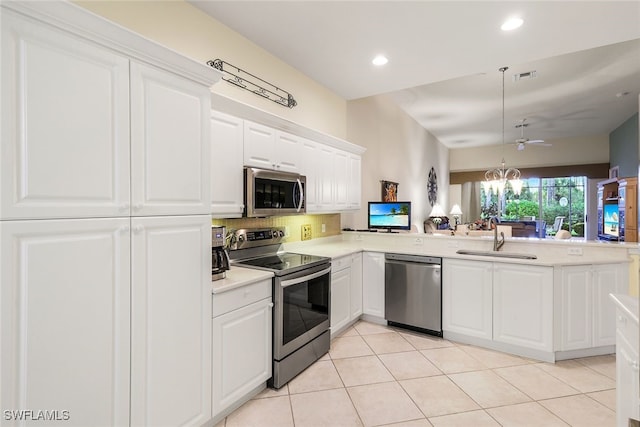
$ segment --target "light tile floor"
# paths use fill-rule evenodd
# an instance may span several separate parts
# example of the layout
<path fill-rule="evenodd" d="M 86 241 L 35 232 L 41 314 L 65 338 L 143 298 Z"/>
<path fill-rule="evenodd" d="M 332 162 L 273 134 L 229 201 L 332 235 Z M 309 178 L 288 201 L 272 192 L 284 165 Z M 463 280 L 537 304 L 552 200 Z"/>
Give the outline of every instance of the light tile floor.
<path fill-rule="evenodd" d="M 330 352 L 280 390 L 266 390 L 231 414 L 215 427 L 284 426 L 416 426 L 541 426 L 589 426 L 606 427 L 615 425 L 615 355 L 601 356 L 564 361 L 553 364 L 540 362 L 403 330 L 360 321 L 332 342 Z"/>

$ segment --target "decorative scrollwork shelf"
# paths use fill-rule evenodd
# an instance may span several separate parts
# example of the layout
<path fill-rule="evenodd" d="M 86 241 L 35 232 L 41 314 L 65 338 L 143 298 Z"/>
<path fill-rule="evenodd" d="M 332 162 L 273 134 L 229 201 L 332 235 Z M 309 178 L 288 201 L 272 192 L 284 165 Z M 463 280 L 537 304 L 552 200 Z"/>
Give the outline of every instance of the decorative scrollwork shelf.
<path fill-rule="evenodd" d="M 292 108 L 298 104 L 291 94 L 270 83 L 263 80 L 258 77 L 220 59 L 208 60 L 206 64 L 224 73 L 222 79 L 236 86 L 254 93 L 262 97 L 270 100 L 285 107 Z"/>

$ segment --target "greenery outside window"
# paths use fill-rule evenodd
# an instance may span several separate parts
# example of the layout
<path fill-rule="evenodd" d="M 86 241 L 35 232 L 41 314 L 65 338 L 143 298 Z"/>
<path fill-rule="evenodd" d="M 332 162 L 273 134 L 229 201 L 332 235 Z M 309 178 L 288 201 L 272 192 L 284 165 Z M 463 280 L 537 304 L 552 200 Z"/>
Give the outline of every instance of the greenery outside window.
<path fill-rule="evenodd" d="M 585 214 L 586 176 L 578 177 L 534 178 L 525 178 L 521 194 L 516 196 L 508 184 L 503 194 L 497 195 L 490 190 L 488 195 L 481 187 L 481 210 L 483 218 L 499 215 L 502 220 L 536 220 L 545 222 L 546 236 L 553 236 L 561 229 L 568 230 L 573 237 L 585 237 Z M 554 225 L 560 226 L 555 230 Z"/>

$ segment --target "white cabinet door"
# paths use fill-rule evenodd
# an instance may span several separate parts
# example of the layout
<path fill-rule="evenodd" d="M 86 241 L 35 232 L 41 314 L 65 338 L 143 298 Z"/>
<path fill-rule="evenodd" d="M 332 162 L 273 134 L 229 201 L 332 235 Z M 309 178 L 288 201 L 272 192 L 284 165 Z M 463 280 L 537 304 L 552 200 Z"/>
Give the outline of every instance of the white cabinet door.
<path fill-rule="evenodd" d="M 244 125 L 243 120 L 217 111 L 211 111 L 211 211 L 214 217 L 221 217 L 225 218 L 242 216 L 244 206 L 243 197 L 243 143 Z"/>
<path fill-rule="evenodd" d="M 335 179 L 334 156 L 334 150 L 330 147 L 319 144 L 316 160 L 317 164 L 316 199 L 316 207 L 317 211 L 330 211 L 335 210 L 335 188 L 334 183 Z"/>
<path fill-rule="evenodd" d="M 280 171 L 294 173 L 301 173 L 302 140 L 298 137 L 278 130 L 276 133 L 275 145 L 276 161 L 275 168 Z"/>
<path fill-rule="evenodd" d="M 318 155 L 319 149 L 318 144 L 310 140 L 302 139 L 301 146 L 302 168 L 302 174 L 306 176 L 305 197 L 305 206 L 308 214 L 318 211 L 318 178 L 320 167 L 318 163 Z"/>
<path fill-rule="evenodd" d="M 337 211 L 346 210 L 349 204 L 349 180 L 350 176 L 349 167 L 350 166 L 348 153 L 341 150 L 335 149 L 333 155 L 334 175 L 334 206 Z"/>
<path fill-rule="evenodd" d="M 145 65 L 131 62 L 131 143 L 132 215 L 137 216 L 168 215 L 209 214 L 211 209 L 210 172 L 210 111 L 211 95 L 208 88 L 182 77 Z"/>
<path fill-rule="evenodd" d="M 213 318 L 212 326 L 213 340 L 213 417 L 228 408 L 272 376 L 272 305 L 271 298 L 267 298 L 243 307 Z"/>
<path fill-rule="evenodd" d="M 131 425 L 201 425 L 211 418 L 211 320 L 212 316 L 211 295 L 210 216 L 199 216 L 132 218 L 132 284 Z"/>
<path fill-rule="evenodd" d="M 592 274 L 590 266 L 567 266 L 562 268 L 561 281 L 561 299 L 560 303 L 561 311 L 561 335 L 560 350 L 565 351 L 587 348 L 591 347 L 592 341 Z"/>
<path fill-rule="evenodd" d="M 350 304 L 350 267 L 347 267 L 331 274 L 331 298 L 330 323 L 332 334 L 340 330 L 349 323 L 351 311 Z"/>
<path fill-rule="evenodd" d="M 493 286 L 493 341 L 501 342 L 543 351 L 553 351 L 553 267 L 530 266 L 502 263 L 494 263 Z"/>
<path fill-rule="evenodd" d="M 385 257 L 384 253 L 370 252 L 364 252 L 362 266 L 363 274 L 362 278 L 363 282 L 363 314 L 375 316 L 384 319 L 385 313 Z"/>
<path fill-rule="evenodd" d="M 349 171 L 350 175 L 347 182 L 348 196 L 348 203 L 347 208 L 356 210 L 361 208 L 361 157 L 360 155 L 349 153 Z"/>
<path fill-rule="evenodd" d="M 2 10 L 1 84 L 2 88 L 0 176 L 0 219 L 129 216 L 129 61 L 103 48 L 41 24 L 19 18 L 11 12 Z"/>
<path fill-rule="evenodd" d="M 492 296 L 493 268 L 491 262 L 444 259 L 442 268 L 443 278 L 443 331 L 457 333 L 492 340 Z"/>
<path fill-rule="evenodd" d="M 129 218 L 107 219 L 0 221 L 1 283 L 0 300 L 2 348 L 0 363 L 2 410 L 18 410 L 23 409 L 68 411 L 68 419 L 61 424 L 72 426 L 129 426 L 130 298 L 130 264 Z"/>
<path fill-rule="evenodd" d="M 249 166 L 268 169 L 275 169 L 276 164 L 275 155 L 275 130 L 266 126 L 246 120 L 244 122 L 244 165 Z"/>
<path fill-rule="evenodd" d="M 560 350 L 564 351 L 606 346 L 615 344 L 615 310 L 609 299 L 609 293 L 624 293 L 628 282 L 628 273 L 627 266 L 623 264 L 612 264 L 610 265 L 594 265 L 566 266 L 562 268 L 560 315 L 561 319 L 561 331 Z"/>
<path fill-rule="evenodd" d="M 639 367 L 638 349 L 633 347 L 627 340 L 621 330 L 617 330 L 616 360 L 616 396 L 617 406 L 616 410 L 618 427 L 627 427 L 629 424 L 629 418 L 638 419 L 640 416 L 638 401 L 639 395 Z"/>
<path fill-rule="evenodd" d="M 625 265 L 613 264 L 611 265 L 595 265 L 592 267 L 593 275 L 593 287 L 592 296 L 593 308 L 592 347 L 611 345 L 615 345 L 616 316 L 615 307 L 611 302 L 609 294 L 625 293 L 628 281 L 628 267 Z"/>
<path fill-rule="evenodd" d="M 352 254 L 351 262 L 350 283 L 351 288 L 350 301 L 351 311 L 350 320 L 358 319 L 363 312 L 363 268 L 362 253 Z"/>

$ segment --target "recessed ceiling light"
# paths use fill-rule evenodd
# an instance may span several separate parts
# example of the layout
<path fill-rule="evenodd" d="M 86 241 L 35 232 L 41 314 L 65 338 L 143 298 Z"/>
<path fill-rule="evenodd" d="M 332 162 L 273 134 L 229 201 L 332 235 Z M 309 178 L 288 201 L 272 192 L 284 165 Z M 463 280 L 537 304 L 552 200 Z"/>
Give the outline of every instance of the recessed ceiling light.
<path fill-rule="evenodd" d="M 502 24 L 501 29 L 504 31 L 510 31 L 519 28 L 523 23 L 523 19 L 522 19 L 518 17 L 513 17 L 508 19 Z"/>
<path fill-rule="evenodd" d="M 387 64 L 388 62 L 388 58 L 383 55 L 377 55 L 372 61 L 373 64 L 377 66 L 381 66 Z"/>

